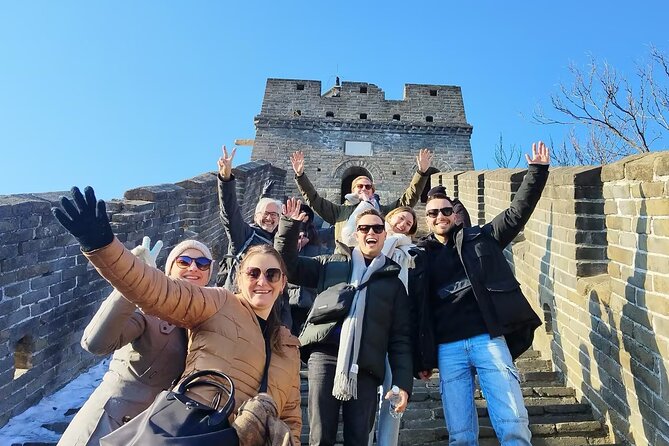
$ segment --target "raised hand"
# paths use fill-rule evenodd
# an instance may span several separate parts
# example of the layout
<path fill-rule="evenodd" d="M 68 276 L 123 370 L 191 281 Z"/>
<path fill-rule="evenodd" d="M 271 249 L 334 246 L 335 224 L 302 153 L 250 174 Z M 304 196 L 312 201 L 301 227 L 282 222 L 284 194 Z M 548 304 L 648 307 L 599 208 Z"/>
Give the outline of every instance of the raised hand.
<path fill-rule="evenodd" d="M 151 239 L 147 236 L 143 236 L 142 244 L 134 248 L 131 252 L 141 260 L 145 263 L 152 267 L 156 267 L 156 261 L 157 257 L 163 246 L 162 240 L 158 240 L 155 244 L 153 248 L 150 248 Z"/>
<path fill-rule="evenodd" d="M 525 155 L 528 164 L 546 165 L 550 165 L 550 157 L 549 150 L 542 141 L 532 144 L 532 157 L 526 154 Z"/>
<path fill-rule="evenodd" d="M 308 217 L 306 213 L 300 210 L 301 206 L 301 200 L 292 197 L 287 200 L 285 205 L 283 205 L 283 213 L 285 216 L 294 220 L 302 221 L 306 221 Z"/>
<path fill-rule="evenodd" d="M 269 179 L 268 178 L 263 185 L 261 193 L 261 198 L 270 196 L 270 192 L 275 182 L 274 180 Z"/>
<path fill-rule="evenodd" d="M 300 151 L 296 151 L 291 155 L 290 160 L 294 171 L 297 176 L 301 176 L 304 171 L 304 154 Z"/>
<path fill-rule="evenodd" d="M 223 156 L 219 157 L 218 163 L 219 175 L 225 180 L 229 180 L 231 175 L 232 163 L 234 157 L 236 152 L 236 147 L 232 149 L 229 156 L 225 144 L 222 147 Z"/>
<path fill-rule="evenodd" d="M 76 186 L 71 189 L 73 200 L 61 196 L 61 206 L 51 208 L 52 213 L 62 226 L 76 238 L 84 252 L 89 252 L 101 248 L 111 243 L 114 237 L 106 212 L 106 206 L 104 200 L 97 200 L 93 189 L 89 186 L 84 189 L 85 197 Z"/>
<path fill-rule="evenodd" d="M 416 158 L 416 160 L 419 172 L 424 173 L 428 170 L 432 163 L 433 157 L 433 153 L 427 149 L 420 149 L 419 153 Z"/>

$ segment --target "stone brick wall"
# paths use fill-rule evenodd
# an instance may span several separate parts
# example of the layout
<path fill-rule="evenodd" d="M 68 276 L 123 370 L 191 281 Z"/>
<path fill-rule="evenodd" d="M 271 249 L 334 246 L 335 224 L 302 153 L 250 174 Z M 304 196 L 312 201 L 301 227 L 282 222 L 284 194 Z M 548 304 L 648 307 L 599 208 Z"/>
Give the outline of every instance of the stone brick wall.
<path fill-rule="evenodd" d="M 431 148 L 435 154 L 434 166 L 441 171 L 473 169 L 473 163 L 470 142 L 472 127 L 467 123 L 460 87 L 451 86 L 406 84 L 404 100 L 386 100 L 384 92 L 372 83 L 346 82 L 322 95 L 320 81 L 268 79 L 261 112 L 256 118 L 256 132 L 252 160 L 264 159 L 292 174 L 289 155 L 298 149 L 305 153 L 305 171 L 319 192 L 332 201 L 339 202 L 346 178 L 363 174 L 371 175 L 383 200 L 396 199 L 404 191 L 415 169 L 415 157 L 420 148 Z M 346 141 L 371 143 L 371 156 L 345 155 Z M 288 194 L 298 193 L 293 183 L 288 181 Z"/>
<path fill-rule="evenodd" d="M 633 156 L 604 167 L 552 168 L 547 185 L 532 217 L 521 234 L 506 251 L 525 295 L 546 324 L 535 332 L 535 347 L 553 360 L 554 365 L 581 397 L 592 404 L 596 414 L 610 425 L 616 440 L 622 444 L 651 445 L 669 444 L 669 207 L 669 153 L 662 152 L 641 156 Z M 479 221 L 488 221 L 508 206 L 518 188 L 525 171 L 502 169 L 495 171 L 438 173 L 432 181 L 442 183 L 466 204 L 475 222 L 473 208 L 478 210 Z"/>
<path fill-rule="evenodd" d="M 85 260 L 73 238 L 61 228 L 49 211 L 63 193 L 0 196 L 0 396 L 0 426 L 4 425 L 8 419 L 31 406 L 43 396 L 61 387 L 99 359 L 83 351 L 79 345 L 82 332 L 101 302 L 110 293 L 110 287 Z M 218 219 L 217 177 L 211 172 L 179 183 L 138 188 L 126 192 L 123 200 L 111 200 L 107 205 L 114 231 L 129 249 L 140 243 L 144 235 L 163 240 L 165 244 L 157 265 L 162 265 L 171 248 L 184 238 L 195 238 L 207 244 L 218 259 L 227 249 L 227 242 Z M 283 197 L 285 172 L 261 160 L 234 168 L 243 214 L 250 220 L 265 180 L 272 179 L 276 181 L 273 191 L 274 197 Z"/>

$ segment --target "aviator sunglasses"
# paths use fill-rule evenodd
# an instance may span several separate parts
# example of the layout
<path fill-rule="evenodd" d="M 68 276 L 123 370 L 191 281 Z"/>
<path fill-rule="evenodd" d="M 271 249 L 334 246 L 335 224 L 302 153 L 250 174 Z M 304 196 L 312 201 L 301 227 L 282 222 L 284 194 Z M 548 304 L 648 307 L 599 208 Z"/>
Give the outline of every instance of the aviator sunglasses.
<path fill-rule="evenodd" d="M 371 228 L 375 234 L 381 234 L 385 229 L 385 225 L 381 224 L 377 224 L 375 225 L 358 225 L 357 227 L 357 231 L 366 234 L 368 233 Z"/>
<path fill-rule="evenodd" d="M 279 281 L 283 274 L 280 268 L 269 268 L 264 271 L 257 267 L 248 267 L 244 272 L 248 277 L 254 280 L 258 280 L 262 273 L 266 280 L 271 283 L 275 283 Z"/>
<path fill-rule="evenodd" d="M 367 190 L 371 190 L 373 186 L 370 184 L 357 184 L 356 187 L 358 189 L 363 189 L 363 188 Z"/>
<path fill-rule="evenodd" d="M 179 268 L 183 269 L 187 269 L 194 261 L 197 268 L 202 271 L 206 271 L 209 270 L 212 262 L 212 260 L 206 257 L 200 257 L 194 258 L 187 256 L 183 255 L 176 258 L 175 263 Z"/>
<path fill-rule="evenodd" d="M 451 207 L 443 207 L 445 208 L 435 209 L 431 209 L 426 211 L 426 216 L 430 217 L 431 218 L 436 218 L 440 212 L 443 216 L 451 216 L 453 213 L 453 208 Z"/>

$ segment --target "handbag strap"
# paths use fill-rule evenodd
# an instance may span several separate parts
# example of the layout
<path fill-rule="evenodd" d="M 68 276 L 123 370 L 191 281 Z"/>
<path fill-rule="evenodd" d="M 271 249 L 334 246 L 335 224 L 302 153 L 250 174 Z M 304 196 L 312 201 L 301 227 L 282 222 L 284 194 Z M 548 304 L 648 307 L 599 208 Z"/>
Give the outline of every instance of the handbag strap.
<path fill-rule="evenodd" d="M 268 383 L 268 374 L 271 357 L 271 348 L 269 339 L 265 339 L 266 362 L 265 363 L 263 375 L 259 389 L 259 393 L 267 393 Z"/>

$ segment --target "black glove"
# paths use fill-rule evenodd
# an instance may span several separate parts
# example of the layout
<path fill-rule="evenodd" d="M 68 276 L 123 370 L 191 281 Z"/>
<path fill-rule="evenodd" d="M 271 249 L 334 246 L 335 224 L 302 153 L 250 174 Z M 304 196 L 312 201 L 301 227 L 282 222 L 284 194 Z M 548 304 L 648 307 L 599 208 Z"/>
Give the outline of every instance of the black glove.
<path fill-rule="evenodd" d="M 114 236 L 106 212 L 105 201 L 96 199 L 94 190 L 89 186 L 84 189 L 85 198 L 77 187 L 73 187 L 71 191 L 76 207 L 71 200 L 65 197 L 61 197 L 61 207 L 54 207 L 50 210 L 54 216 L 64 228 L 76 238 L 84 252 L 89 252 L 107 245 L 113 241 Z"/>

